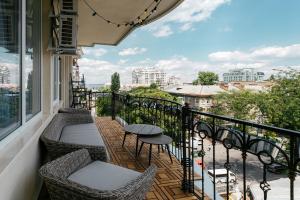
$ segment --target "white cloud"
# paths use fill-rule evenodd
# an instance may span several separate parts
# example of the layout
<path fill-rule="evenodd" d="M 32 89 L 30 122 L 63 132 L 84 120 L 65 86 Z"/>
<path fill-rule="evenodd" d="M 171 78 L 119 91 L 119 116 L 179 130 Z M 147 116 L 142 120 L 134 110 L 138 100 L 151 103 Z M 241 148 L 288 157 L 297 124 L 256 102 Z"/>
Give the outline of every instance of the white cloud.
<path fill-rule="evenodd" d="M 230 3 L 231 0 L 185 0 L 176 10 L 166 17 L 165 21 L 168 22 L 187 23 L 191 23 L 204 21 L 209 18 L 216 9 L 222 5 L 229 3 Z"/>
<path fill-rule="evenodd" d="M 133 47 L 135 48 L 130 48 L 124 49 L 118 53 L 120 56 L 128 56 L 133 55 L 142 54 L 148 50 L 145 48 Z"/>
<path fill-rule="evenodd" d="M 94 48 L 88 47 L 84 48 L 83 47 L 83 51 L 84 55 L 90 55 L 99 57 L 104 55 L 108 52 L 107 51 L 106 49 L 93 47 Z"/>
<path fill-rule="evenodd" d="M 84 74 L 86 78 L 86 80 L 88 84 L 95 83 L 103 83 L 110 82 L 111 75 L 115 72 L 122 74 L 122 77 L 126 77 L 124 75 L 125 69 L 120 65 L 112 63 L 108 61 L 96 59 L 84 58 L 78 59 L 78 63 L 80 67 L 80 73 Z"/>
<path fill-rule="evenodd" d="M 128 59 L 120 59 L 118 62 L 118 64 L 123 65 L 121 64 L 126 64 L 128 61 Z"/>
<path fill-rule="evenodd" d="M 209 61 L 193 60 L 186 57 L 178 55 L 163 59 L 158 60 L 154 60 L 147 58 L 132 63 L 127 59 L 121 59 L 115 63 L 104 60 L 100 60 L 95 58 L 83 58 L 78 61 L 80 68 L 80 72 L 85 74 L 88 83 L 103 83 L 110 82 L 110 78 L 112 73 L 116 72 L 120 73 L 121 79 L 121 83 L 131 83 L 131 73 L 134 68 L 141 67 L 149 67 L 154 66 L 158 68 L 164 69 L 168 76 L 174 75 L 180 77 L 183 82 L 190 82 L 195 79 L 199 71 L 212 71 L 218 74 L 221 80 L 222 78 L 222 74 L 230 69 L 250 67 L 265 72 L 267 78 L 270 74 L 276 72 L 272 69 L 283 69 L 290 66 L 296 69 L 300 69 L 300 44 L 293 44 L 295 45 L 283 46 L 275 46 L 254 48 L 247 51 L 222 51 L 209 54 Z M 136 51 L 143 48 L 135 48 L 139 49 L 131 48 L 131 50 L 123 50 L 127 56 L 129 52 Z M 133 55 L 131 52 L 129 55 Z"/>
<path fill-rule="evenodd" d="M 192 27 L 192 23 L 187 23 L 183 24 L 180 28 L 180 30 L 185 31 L 187 31 L 191 29 Z"/>
<path fill-rule="evenodd" d="M 157 30 L 166 29 L 164 26 L 168 27 L 169 30 L 165 33 L 170 33 L 164 35 L 167 36 L 172 35 L 170 34 L 174 32 L 169 26 L 171 23 L 180 25 L 180 30 L 183 31 L 191 30 L 193 28 L 193 24 L 201 22 L 206 20 L 210 18 L 213 12 L 219 7 L 225 4 L 229 4 L 232 0 L 185 0 L 185 1 L 169 14 L 158 21 L 157 22 L 150 25 L 148 30 L 152 32 L 157 35 Z"/>
<path fill-rule="evenodd" d="M 300 44 L 293 44 L 295 45 L 285 46 L 284 47 L 278 46 L 274 46 L 257 48 L 247 52 L 239 51 L 225 51 L 215 52 L 208 55 L 208 56 L 211 61 L 218 62 L 253 62 L 262 61 L 267 62 L 272 61 L 275 59 L 285 59 L 296 58 L 300 58 Z"/>
<path fill-rule="evenodd" d="M 155 30 L 153 34 L 155 37 L 166 37 L 172 34 L 173 34 L 173 32 L 169 26 L 165 25 L 155 28 Z"/>

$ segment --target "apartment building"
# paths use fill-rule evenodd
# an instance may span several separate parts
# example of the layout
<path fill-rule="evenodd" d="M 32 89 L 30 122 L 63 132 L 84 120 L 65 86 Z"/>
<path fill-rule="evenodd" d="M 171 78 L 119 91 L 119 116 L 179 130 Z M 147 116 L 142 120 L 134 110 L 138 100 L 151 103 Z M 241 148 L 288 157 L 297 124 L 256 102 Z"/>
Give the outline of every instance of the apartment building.
<path fill-rule="evenodd" d="M 10 82 L 10 72 L 7 67 L 3 66 L 0 66 L 0 84 L 9 84 Z"/>
<path fill-rule="evenodd" d="M 164 87 L 166 86 L 166 74 L 162 69 L 158 69 L 153 67 L 148 67 L 150 68 L 138 68 L 133 70 L 132 75 L 132 84 L 143 85 L 148 86 L 154 83 L 163 88 Z"/>
<path fill-rule="evenodd" d="M 227 91 L 220 86 L 218 85 L 181 85 L 168 89 L 165 90 L 165 91 L 180 98 L 182 102 L 181 101 L 182 104 L 187 103 L 188 103 L 190 107 L 202 110 L 203 111 L 208 111 L 214 104 L 214 102 L 213 97 L 218 94 L 222 92 L 226 92 Z"/>
<path fill-rule="evenodd" d="M 225 73 L 223 73 L 223 79 L 225 83 L 231 82 L 244 81 L 248 81 L 246 82 L 253 81 L 261 81 L 263 80 L 265 75 L 264 72 L 259 72 L 252 68 L 242 68 L 244 69 L 239 69 L 229 70 L 229 72 Z"/>

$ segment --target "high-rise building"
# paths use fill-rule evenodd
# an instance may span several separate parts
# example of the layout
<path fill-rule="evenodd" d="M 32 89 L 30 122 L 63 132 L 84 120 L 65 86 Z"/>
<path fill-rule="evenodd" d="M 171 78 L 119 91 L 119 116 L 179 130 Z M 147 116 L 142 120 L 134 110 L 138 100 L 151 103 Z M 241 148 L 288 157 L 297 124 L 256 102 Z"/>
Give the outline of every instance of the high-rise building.
<path fill-rule="evenodd" d="M 10 84 L 10 72 L 7 67 L 4 66 L 0 66 L 0 84 Z"/>
<path fill-rule="evenodd" d="M 264 72 L 260 72 L 256 71 L 252 68 L 242 68 L 244 69 L 239 69 L 229 70 L 229 72 L 223 74 L 223 78 L 224 82 L 234 82 L 245 81 L 249 82 L 258 81 L 262 81 L 265 75 Z"/>
<path fill-rule="evenodd" d="M 158 86 L 163 87 L 166 85 L 166 74 L 163 70 L 152 67 L 150 68 L 138 68 L 133 70 L 132 75 L 132 83 L 135 84 L 145 85 L 149 85 L 153 83 L 157 84 Z"/>
<path fill-rule="evenodd" d="M 170 76 L 168 79 L 167 84 L 169 86 L 180 85 L 181 83 L 181 79 L 178 77 L 174 76 Z"/>

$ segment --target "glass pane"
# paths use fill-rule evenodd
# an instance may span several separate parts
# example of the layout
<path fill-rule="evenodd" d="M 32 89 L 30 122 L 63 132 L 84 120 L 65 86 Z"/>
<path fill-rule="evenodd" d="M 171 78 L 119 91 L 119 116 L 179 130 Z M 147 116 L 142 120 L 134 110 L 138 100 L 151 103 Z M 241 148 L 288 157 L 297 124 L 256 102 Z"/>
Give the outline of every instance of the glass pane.
<path fill-rule="evenodd" d="M 53 98 L 53 100 L 57 100 L 58 99 L 59 89 L 59 65 L 60 63 L 59 58 L 60 57 L 56 56 L 54 58 L 54 78 L 53 95 L 54 93 Z"/>
<path fill-rule="evenodd" d="M 21 89 L 20 84 L 20 44 L 21 46 L 20 37 L 20 17 L 19 15 L 20 5 L 19 1 L 1 0 L 0 3 L 0 140 L 2 139 L 20 125 L 21 117 L 21 97 L 20 93 Z"/>
<path fill-rule="evenodd" d="M 25 79 L 26 101 L 26 119 L 29 119 L 41 110 L 41 72 L 40 68 L 41 64 L 40 55 L 41 54 L 40 43 L 41 38 L 40 37 L 41 32 L 40 31 L 40 24 L 41 20 L 40 15 L 40 0 L 26 0 L 26 38 L 25 61 L 24 65 L 25 69 Z"/>

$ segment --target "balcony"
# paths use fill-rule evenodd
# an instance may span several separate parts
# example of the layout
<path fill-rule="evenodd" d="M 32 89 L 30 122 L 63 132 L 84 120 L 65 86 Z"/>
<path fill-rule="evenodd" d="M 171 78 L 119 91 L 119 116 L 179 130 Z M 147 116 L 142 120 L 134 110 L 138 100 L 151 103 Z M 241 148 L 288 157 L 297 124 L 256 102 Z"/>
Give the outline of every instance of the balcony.
<path fill-rule="evenodd" d="M 129 34 L 136 29 L 160 19 L 181 4 L 183 0 L 164 1 L 160 0 L 134 1 L 130 0 L 118 1 L 67 1 L 76 3 L 73 10 L 62 8 L 61 1 L 50 1 L 27 0 L 23 1 L 1 1 L 1 31 L 0 54 L 1 74 L 0 96 L 0 199 L 37 199 L 43 181 L 38 172 L 45 152 L 41 150 L 40 137 L 47 126 L 55 116 L 59 109 L 70 106 L 70 75 L 74 66 L 81 55 L 79 48 L 96 44 L 117 45 Z M 173 164 L 171 164 L 168 156 L 164 151 L 158 154 L 155 147 L 152 154 L 152 161 L 159 169 L 153 186 L 146 199 L 279 199 L 299 199 L 299 145 L 300 132 L 268 126 L 198 111 L 175 102 L 152 98 L 136 97 L 120 94 L 88 92 L 79 80 L 73 106 L 88 109 L 96 109 L 96 102 L 105 104 L 104 109 L 98 110 L 101 114 L 96 120 L 99 129 L 102 133 L 108 148 L 113 163 L 142 172 L 148 165 L 148 145 L 137 159 L 134 155 L 135 135 L 128 136 L 124 148 L 121 147 L 124 131 L 117 121 L 123 120 L 129 123 L 145 123 L 159 126 L 174 140 L 169 146 L 172 152 Z M 42 192 L 39 199 L 48 199 L 47 195 Z M 194 12 L 195 16 L 203 12 Z M 71 25 L 72 29 L 65 31 Z M 69 25 L 66 21 L 72 21 Z M 294 47 L 299 45 L 289 45 Z"/>
<path fill-rule="evenodd" d="M 91 109 L 98 103 L 104 104 L 106 109 L 101 111 L 101 115 L 108 115 L 108 117 L 97 117 L 96 121 L 99 128 L 105 136 L 114 163 L 139 170 L 147 168 L 147 149 L 142 154 L 138 159 L 134 158 L 135 136 L 131 136 L 122 149 L 123 128 L 115 121 L 111 121 L 110 116 L 118 121 L 124 120 L 130 124 L 137 123 L 143 123 L 156 125 L 164 129 L 164 133 L 172 138 L 173 142 L 170 146 L 175 163 L 170 165 L 167 154 L 152 152 L 153 161 L 159 168 L 152 191 L 148 194 L 147 198 L 177 199 L 185 197 L 191 198 L 208 199 L 274 199 L 278 194 L 284 199 L 297 199 L 300 194 L 296 189 L 300 184 L 298 176 L 299 170 L 299 146 L 298 141 L 300 136 L 299 132 L 255 123 L 197 111 L 174 102 L 159 99 L 107 93 L 91 92 L 87 97 L 85 106 Z M 268 138 L 264 135 L 274 135 Z"/>

